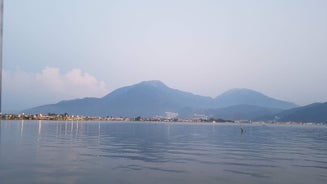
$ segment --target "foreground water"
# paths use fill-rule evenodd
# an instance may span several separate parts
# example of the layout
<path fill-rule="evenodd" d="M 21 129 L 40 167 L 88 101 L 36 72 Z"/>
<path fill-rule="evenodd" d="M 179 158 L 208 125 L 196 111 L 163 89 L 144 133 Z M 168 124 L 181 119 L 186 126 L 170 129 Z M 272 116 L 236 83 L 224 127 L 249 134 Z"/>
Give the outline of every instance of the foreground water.
<path fill-rule="evenodd" d="M 1 121 L 0 126 L 0 176 L 1 184 L 12 183 L 120 183 L 158 184 L 163 183 L 193 184 L 204 183 L 252 183 L 280 183 L 327 184 L 327 126 L 241 125 L 245 132 L 241 134 L 240 125 L 222 124 L 198 124 L 123 122 L 61 122 L 39 121 Z"/>

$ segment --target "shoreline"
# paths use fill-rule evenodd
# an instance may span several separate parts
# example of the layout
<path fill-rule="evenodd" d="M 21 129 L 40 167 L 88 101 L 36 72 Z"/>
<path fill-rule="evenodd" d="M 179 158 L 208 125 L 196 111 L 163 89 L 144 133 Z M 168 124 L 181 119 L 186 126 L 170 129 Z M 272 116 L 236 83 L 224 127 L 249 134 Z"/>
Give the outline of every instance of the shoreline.
<path fill-rule="evenodd" d="M 200 119 L 182 119 L 174 118 L 176 119 L 156 118 L 143 118 L 139 117 L 135 118 L 121 117 L 103 117 L 81 116 L 65 116 L 61 115 L 51 116 L 24 115 L 15 115 L 12 114 L 8 115 L 2 115 L 0 120 L 13 121 L 23 120 L 30 121 L 48 121 L 59 122 L 57 121 L 65 122 L 69 121 L 84 122 L 90 122 L 94 121 L 101 122 L 133 122 L 138 123 L 136 122 L 170 123 L 184 123 L 207 124 L 224 124 L 247 125 L 263 125 L 261 126 L 270 125 L 301 125 L 305 126 L 316 125 L 327 126 L 327 123 L 319 122 L 289 122 L 267 121 L 255 121 L 235 120 L 235 121 L 219 119 L 212 119 L 208 120 Z"/>

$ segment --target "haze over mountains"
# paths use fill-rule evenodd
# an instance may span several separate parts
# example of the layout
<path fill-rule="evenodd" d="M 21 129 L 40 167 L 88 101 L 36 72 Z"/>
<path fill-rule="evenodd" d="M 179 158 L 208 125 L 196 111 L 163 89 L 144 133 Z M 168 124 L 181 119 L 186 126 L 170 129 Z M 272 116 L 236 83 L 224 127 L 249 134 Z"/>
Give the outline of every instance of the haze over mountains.
<path fill-rule="evenodd" d="M 194 116 L 198 116 L 236 120 L 272 119 L 279 113 L 287 112 L 286 110 L 293 111 L 288 109 L 296 108 L 298 106 L 293 103 L 275 99 L 255 91 L 247 89 L 234 89 L 226 92 L 214 98 L 197 95 L 171 88 L 159 81 L 146 81 L 133 85 L 120 88 L 101 98 L 88 98 L 63 101 L 56 104 L 45 105 L 25 110 L 22 112 L 30 114 L 43 113 L 41 114 L 54 113 L 60 114 L 67 113 L 74 115 L 132 117 L 140 116 L 145 117 L 165 116 L 165 112 L 171 112 L 178 113 L 178 118 L 194 118 Z"/>

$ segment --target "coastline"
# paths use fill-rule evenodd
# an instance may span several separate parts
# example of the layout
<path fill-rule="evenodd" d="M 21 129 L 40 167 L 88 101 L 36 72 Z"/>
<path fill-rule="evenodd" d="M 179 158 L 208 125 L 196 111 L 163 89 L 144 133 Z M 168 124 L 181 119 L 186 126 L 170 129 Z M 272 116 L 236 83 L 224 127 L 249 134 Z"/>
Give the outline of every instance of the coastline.
<path fill-rule="evenodd" d="M 21 120 L 25 120 L 48 121 L 82 121 L 89 122 L 93 121 L 110 122 L 152 122 L 175 123 L 206 123 L 219 124 L 228 123 L 238 125 L 263 125 L 261 126 L 268 125 L 302 125 L 306 126 L 315 125 L 319 125 L 326 126 L 327 123 L 320 122 L 289 122 L 267 121 L 257 121 L 243 120 L 239 120 L 231 121 L 233 120 L 216 119 L 210 118 L 212 119 L 187 119 L 175 118 L 171 119 L 167 118 L 157 117 L 148 118 L 144 117 L 137 117 L 133 118 L 129 117 L 114 117 L 108 116 L 104 117 L 90 116 L 76 116 L 65 114 L 59 114 L 61 115 L 55 114 L 47 115 L 37 114 L 33 115 L 17 114 L 6 114 L 2 115 L 0 120 L 14 121 Z"/>

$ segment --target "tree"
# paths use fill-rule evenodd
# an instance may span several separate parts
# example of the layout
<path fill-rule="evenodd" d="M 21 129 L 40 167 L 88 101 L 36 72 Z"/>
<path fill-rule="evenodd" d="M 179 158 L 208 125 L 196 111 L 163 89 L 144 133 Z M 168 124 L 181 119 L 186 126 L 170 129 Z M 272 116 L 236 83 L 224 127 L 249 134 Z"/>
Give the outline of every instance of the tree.
<path fill-rule="evenodd" d="M 135 121 L 140 121 L 141 119 L 141 117 L 139 116 L 135 118 Z"/>

